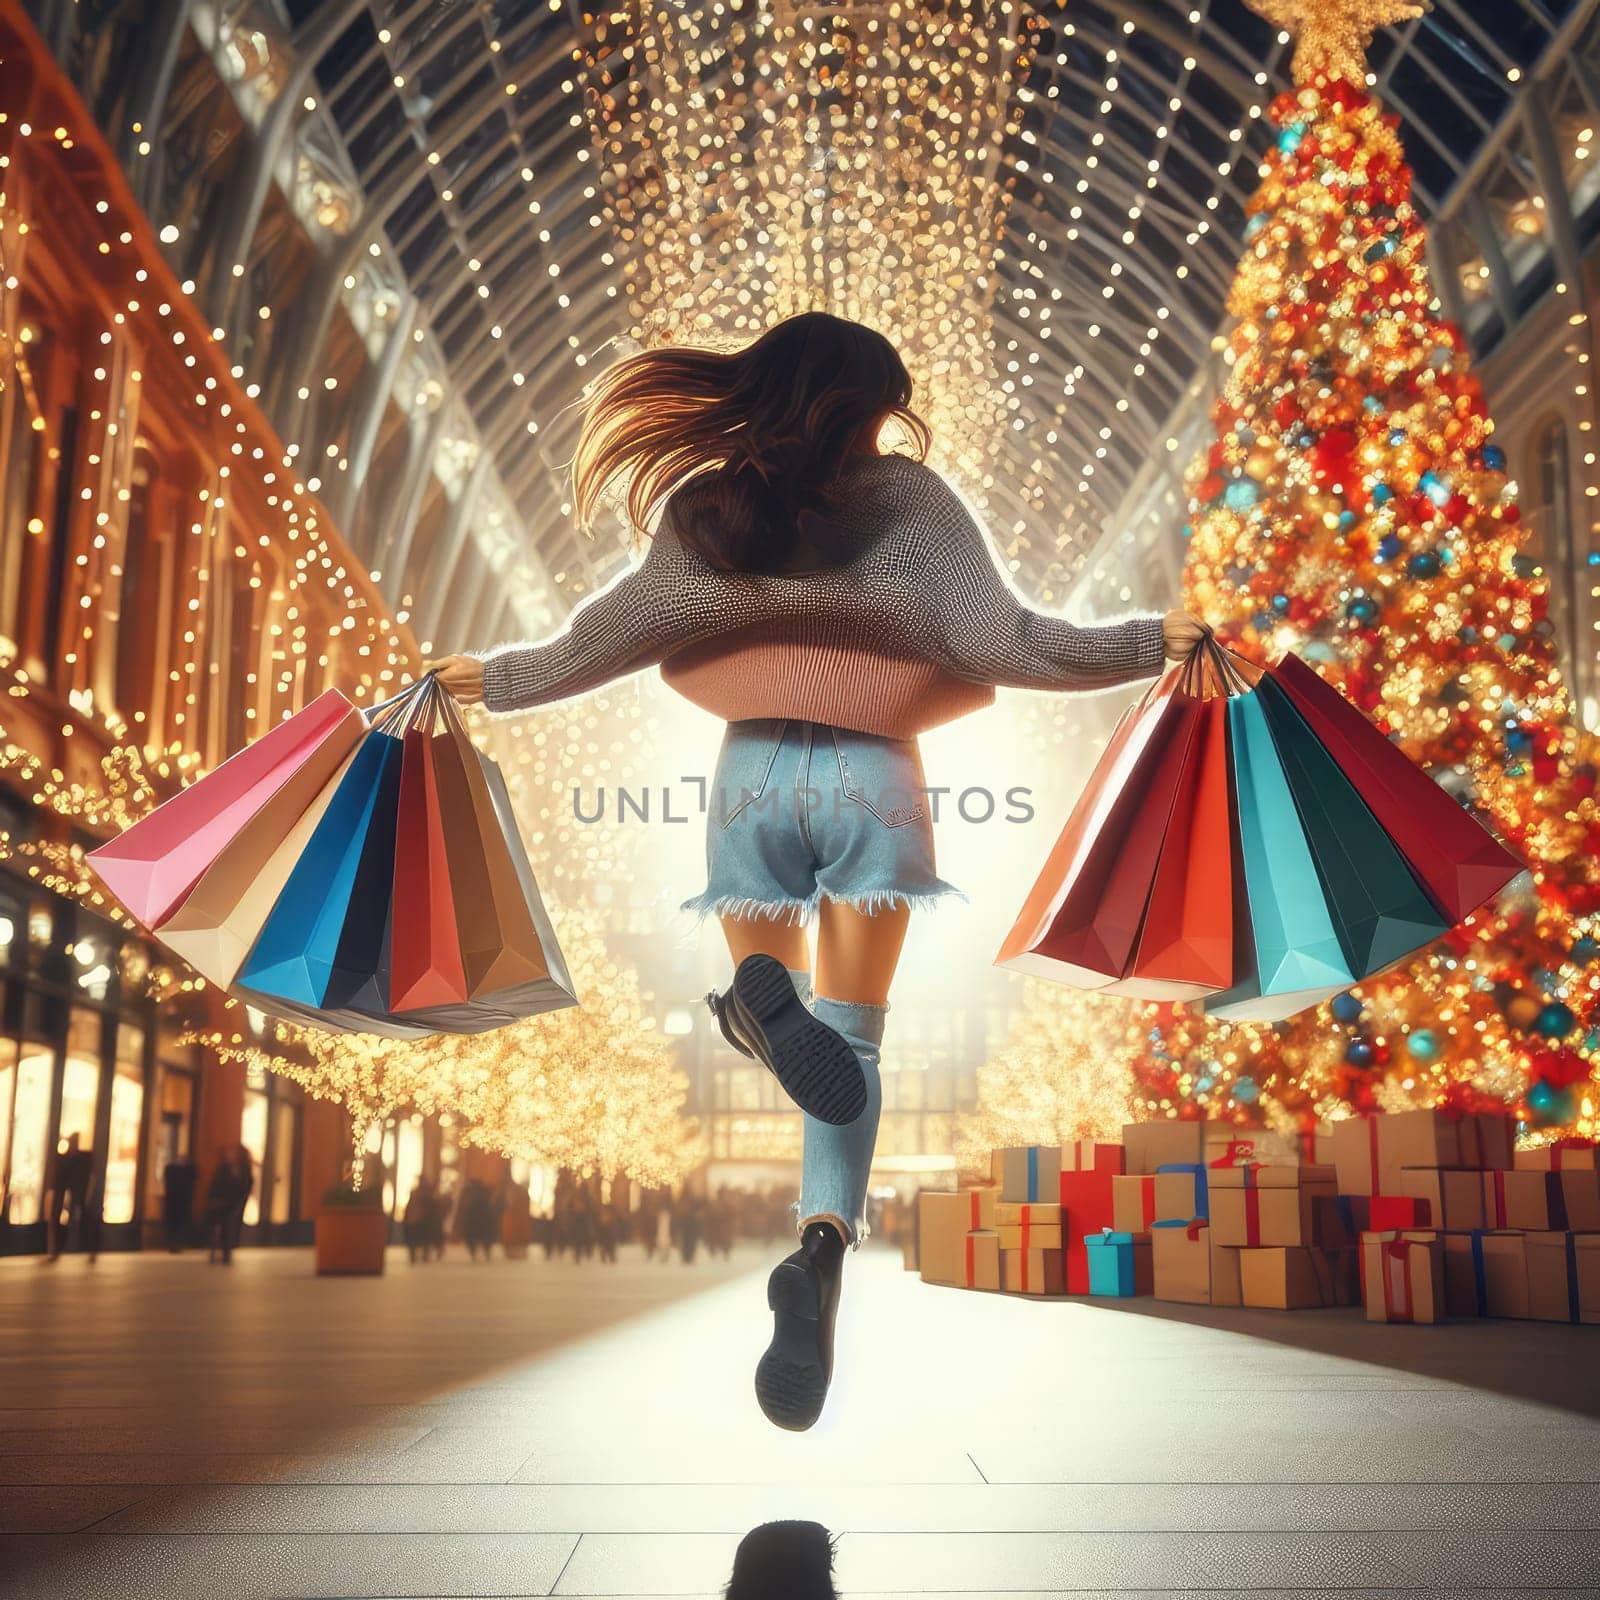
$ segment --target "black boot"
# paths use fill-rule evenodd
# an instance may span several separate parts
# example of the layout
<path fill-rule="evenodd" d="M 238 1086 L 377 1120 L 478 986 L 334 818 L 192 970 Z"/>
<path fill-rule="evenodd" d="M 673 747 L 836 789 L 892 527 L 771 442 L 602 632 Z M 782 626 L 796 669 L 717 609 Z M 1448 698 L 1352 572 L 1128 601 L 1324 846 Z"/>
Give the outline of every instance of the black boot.
<path fill-rule="evenodd" d="M 742 1053 L 764 1062 L 800 1109 L 828 1124 L 845 1125 L 855 1120 L 866 1107 L 867 1090 L 860 1062 L 853 1048 L 843 1036 L 813 1016 L 800 999 L 784 966 L 770 955 L 752 954 L 742 961 L 726 994 L 709 993 L 707 1001 L 729 1043 Z"/>
<path fill-rule="evenodd" d="M 832 1223 L 814 1222 L 805 1228 L 799 1249 L 778 1265 L 769 1277 L 768 1301 L 775 1317 L 774 1338 L 755 1370 L 756 1394 L 763 1413 L 776 1425 L 795 1432 L 811 1428 L 821 1413 L 833 1372 L 834 1326 L 840 1295 L 845 1241 Z"/>

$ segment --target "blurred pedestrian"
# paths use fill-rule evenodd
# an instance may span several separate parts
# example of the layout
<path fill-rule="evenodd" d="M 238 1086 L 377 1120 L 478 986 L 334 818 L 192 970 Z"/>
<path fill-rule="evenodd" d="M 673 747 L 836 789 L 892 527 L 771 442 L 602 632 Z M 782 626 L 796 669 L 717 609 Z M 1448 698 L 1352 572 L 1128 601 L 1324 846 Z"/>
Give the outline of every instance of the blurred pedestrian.
<path fill-rule="evenodd" d="M 476 1177 L 470 1177 L 463 1186 L 456 1213 L 456 1228 L 468 1248 L 470 1260 L 476 1261 L 481 1247 L 485 1261 L 491 1260 L 496 1230 L 496 1222 L 493 1197 L 486 1183 Z"/>
<path fill-rule="evenodd" d="M 244 1211 L 254 1187 L 253 1160 L 246 1146 L 240 1143 L 233 1146 L 217 1165 L 208 1188 L 206 1210 L 206 1234 L 208 1245 L 208 1263 L 215 1263 L 220 1255 L 222 1264 L 231 1266 L 233 1250 L 237 1247 L 242 1231 Z"/>
<path fill-rule="evenodd" d="M 402 1233 L 411 1263 L 415 1264 L 420 1258 L 425 1264 L 429 1258 L 432 1233 L 435 1218 L 437 1197 L 432 1182 L 425 1176 L 420 1176 L 406 1202 L 402 1220 Z"/>
<path fill-rule="evenodd" d="M 615 1207 L 609 1202 L 603 1202 L 595 1210 L 595 1234 L 600 1260 L 615 1264 L 618 1258 L 617 1251 L 619 1220 Z"/>
<path fill-rule="evenodd" d="M 87 1248 L 90 1264 L 97 1260 L 99 1237 L 91 1216 L 90 1195 L 93 1167 L 93 1152 L 81 1147 L 80 1136 L 74 1131 L 52 1154 L 46 1176 L 47 1263 L 59 1261 L 64 1241 L 70 1237 L 73 1224 L 77 1224 L 79 1247 Z"/>
<path fill-rule="evenodd" d="M 163 1170 L 162 1214 L 166 1249 L 171 1253 L 179 1253 L 188 1239 L 194 1212 L 195 1198 L 198 1186 L 198 1169 L 191 1157 L 167 1163 Z"/>
<path fill-rule="evenodd" d="M 736 1552 L 732 1576 L 726 1590 L 726 1600 L 839 1600 L 833 1581 L 833 1544 L 827 1528 L 812 1521 L 780 1521 L 760 1525 L 745 1536 Z"/>

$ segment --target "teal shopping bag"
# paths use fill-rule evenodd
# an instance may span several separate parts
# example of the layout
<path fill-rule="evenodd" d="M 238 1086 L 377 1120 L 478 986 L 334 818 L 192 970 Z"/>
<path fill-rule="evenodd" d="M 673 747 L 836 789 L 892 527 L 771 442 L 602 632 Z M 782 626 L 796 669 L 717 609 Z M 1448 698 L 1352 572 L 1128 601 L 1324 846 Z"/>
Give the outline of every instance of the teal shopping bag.
<path fill-rule="evenodd" d="M 1289 783 L 1347 962 L 1357 980 L 1383 970 L 1447 933 L 1452 921 L 1439 912 L 1408 867 L 1405 858 L 1340 767 L 1269 674 L 1262 677 L 1256 691 Z"/>
<path fill-rule="evenodd" d="M 376 803 L 381 793 L 388 752 L 395 741 L 375 730 L 364 736 L 334 795 L 278 897 L 237 978 L 239 987 L 306 1006 L 320 1007 L 324 1001 Z"/>
<path fill-rule="evenodd" d="M 1233 798 L 1248 909 L 1248 939 L 1251 961 L 1244 978 L 1205 1002 L 1206 1013 L 1236 1020 L 1281 1020 L 1346 988 L 1356 978 L 1345 955 L 1290 785 L 1257 689 L 1230 697 L 1227 710 Z"/>

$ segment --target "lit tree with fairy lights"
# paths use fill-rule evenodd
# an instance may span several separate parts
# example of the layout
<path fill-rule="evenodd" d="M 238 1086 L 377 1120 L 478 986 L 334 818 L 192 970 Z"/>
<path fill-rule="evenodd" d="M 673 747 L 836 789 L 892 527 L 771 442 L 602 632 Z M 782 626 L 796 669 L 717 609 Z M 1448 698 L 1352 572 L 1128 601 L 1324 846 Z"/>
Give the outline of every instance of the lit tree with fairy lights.
<path fill-rule="evenodd" d="M 1140 1008 L 1133 1066 L 1144 1112 L 1303 1119 L 1350 1105 L 1511 1104 L 1535 1127 L 1596 1130 L 1594 1072 L 1600 1057 L 1600 835 L 1592 741 L 1577 727 L 1555 657 L 1544 576 L 1526 556 L 1514 487 L 1461 332 L 1441 318 L 1424 261 L 1425 239 L 1395 121 L 1366 90 L 1364 52 L 1373 28 L 1419 12 L 1398 0 L 1251 0 L 1257 11 L 1298 32 L 1294 91 L 1278 96 L 1271 113 L 1278 132 L 1248 217 L 1247 246 L 1231 295 L 1230 374 L 1214 409 L 1215 441 L 1191 469 L 1186 602 L 1249 656 L 1269 659 L 1288 647 L 1313 664 L 1440 781 L 1484 816 L 1532 868 L 1501 899 L 1406 965 L 1284 1025 L 1226 1025 L 1176 1006 Z"/>

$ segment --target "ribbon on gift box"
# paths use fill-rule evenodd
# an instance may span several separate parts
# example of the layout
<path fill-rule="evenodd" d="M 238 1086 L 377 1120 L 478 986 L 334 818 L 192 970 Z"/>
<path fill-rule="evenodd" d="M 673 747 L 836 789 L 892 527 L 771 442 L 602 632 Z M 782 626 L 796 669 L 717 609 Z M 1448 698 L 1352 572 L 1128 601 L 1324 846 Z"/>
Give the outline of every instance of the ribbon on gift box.
<path fill-rule="evenodd" d="M 1487 1175 L 1493 1180 L 1485 1197 L 1486 1207 L 1492 1205 L 1492 1228 L 1503 1231 L 1506 1227 L 1505 1171 L 1496 1169 Z"/>
<path fill-rule="evenodd" d="M 1579 1290 L 1578 1267 L 1574 1234 L 1568 1230 L 1564 1235 L 1564 1254 L 1566 1270 L 1569 1321 L 1575 1324 L 1581 1321 L 1581 1302 Z"/>
<path fill-rule="evenodd" d="M 1030 1286 L 1029 1259 L 1029 1251 L 1026 1246 L 1028 1224 L 1025 1218 L 1023 1223 L 1024 1233 L 1024 1247 L 1021 1253 L 1021 1287 L 1023 1292 L 1029 1292 Z"/>
<path fill-rule="evenodd" d="M 982 1228 L 981 1217 L 981 1198 L 979 1190 L 975 1189 L 970 1192 L 970 1231 L 978 1231 Z"/>
<path fill-rule="evenodd" d="M 1024 1206 L 1020 1224 L 1021 1234 L 1021 1247 L 1025 1257 L 1030 1248 L 1031 1234 L 1031 1207 Z"/>
<path fill-rule="evenodd" d="M 1484 1168 L 1486 1164 L 1483 1131 L 1476 1114 L 1457 1108 L 1437 1108 L 1456 1128 L 1458 1148 L 1458 1164 L 1463 1167 Z M 1470 1129 L 1470 1154 L 1468 1135 Z"/>
<path fill-rule="evenodd" d="M 1143 1227 L 1147 1231 L 1154 1223 L 1155 1203 L 1153 1174 L 1139 1177 L 1139 1188 L 1141 1199 L 1141 1211 Z"/>
<path fill-rule="evenodd" d="M 965 1240 L 965 1287 L 971 1289 L 975 1288 L 975 1242 L 970 1231 Z M 974 1217 L 976 1217 L 976 1206 L 974 1206 Z"/>
<path fill-rule="evenodd" d="M 1027 1180 L 1027 1193 L 1029 1201 L 1036 1201 L 1038 1197 L 1038 1152 L 1036 1147 L 1029 1146 L 1026 1152 Z"/>
<path fill-rule="evenodd" d="M 1471 1230 L 1470 1243 L 1473 1272 L 1476 1316 L 1488 1316 L 1486 1273 L 1482 1240 L 1484 1230 Z"/>
<path fill-rule="evenodd" d="M 1247 1175 L 1244 1193 L 1247 1247 L 1259 1247 L 1261 1242 L 1260 1221 L 1260 1190 L 1252 1180 L 1251 1176 Z"/>
<path fill-rule="evenodd" d="M 1416 1241 L 1396 1239 L 1385 1242 L 1382 1247 L 1385 1320 L 1414 1323 L 1415 1317 L 1412 1280 L 1411 1253 L 1414 1249 L 1425 1248 Z M 1396 1316 L 1396 1298 L 1403 1301 L 1403 1310 Z"/>

